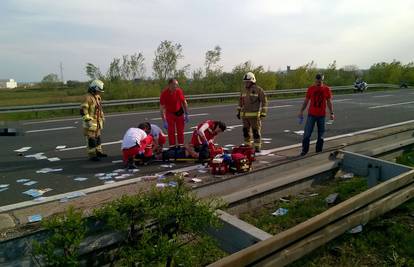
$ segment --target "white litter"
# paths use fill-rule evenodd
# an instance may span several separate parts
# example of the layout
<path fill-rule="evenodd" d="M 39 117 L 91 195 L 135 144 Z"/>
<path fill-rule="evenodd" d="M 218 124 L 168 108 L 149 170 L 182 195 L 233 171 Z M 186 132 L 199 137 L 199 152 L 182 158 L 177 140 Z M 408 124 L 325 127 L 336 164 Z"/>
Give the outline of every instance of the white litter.
<path fill-rule="evenodd" d="M 42 216 L 40 214 L 36 214 L 34 215 L 28 216 L 28 222 L 32 223 L 33 222 L 38 222 L 42 220 Z"/>
<path fill-rule="evenodd" d="M 345 179 L 350 179 L 354 177 L 354 174 L 352 173 L 345 173 L 347 174 L 343 174 L 340 178 Z"/>
<path fill-rule="evenodd" d="M 20 153 L 25 152 L 31 149 L 31 147 L 23 147 L 21 148 L 13 151 L 18 152 Z"/>
<path fill-rule="evenodd" d="M 95 174 L 95 177 L 98 177 L 105 176 L 105 173 L 99 173 Z"/>
<path fill-rule="evenodd" d="M 295 134 L 299 135 L 303 135 L 304 133 L 304 131 L 302 130 L 298 130 L 300 131 L 294 131 Z"/>
<path fill-rule="evenodd" d="M 1 188 L 0 191 L 1 192 L 5 191 L 9 189 L 8 187 L 4 188 Z"/>
<path fill-rule="evenodd" d="M 126 170 L 124 169 L 117 169 L 112 172 L 116 173 L 123 172 Z"/>
<path fill-rule="evenodd" d="M 0 184 L 0 188 L 4 188 L 9 187 L 9 184 Z"/>
<path fill-rule="evenodd" d="M 30 181 L 25 183 L 22 185 L 29 186 L 39 183 L 36 181 Z"/>
<path fill-rule="evenodd" d="M 77 177 L 73 179 L 76 181 L 80 181 L 80 182 L 88 180 L 88 178 L 82 177 Z"/>
<path fill-rule="evenodd" d="M 201 173 L 207 173 L 207 170 L 199 169 L 198 172 Z"/>
<path fill-rule="evenodd" d="M 138 169 L 129 169 L 129 172 L 135 173 L 141 171 Z"/>
<path fill-rule="evenodd" d="M 19 179 L 15 181 L 18 183 L 24 183 L 30 181 L 30 179 L 22 178 L 24 179 Z"/>
<path fill-rule="evenodd" d="M 156 186 L 158 188 L 162 188 L 167 186 L 167 184 L 165 183 L 157 183 Z"/>
<path fill-rule="evenodd" d="M 117 163 L 121 163 L 124 161 L 122 160 L 116 160 L 112 161 L 112 163 L 117 164 Z"/>
<path fill-rule="evenodd" d="M 236 146 L 232 144 L 228 144 L 223 147 L 232 147 Z"/>
<path fill-rule="evenodd" d="M 190 179 L 195 183 L 198 183 L 202 182 L 202 179 L 196 178 L 192 178 L 194 179 Z"/>
<path fill-rule="evenodd" d="M 363 228 L 363 226 L 361 225 L 359 225 L 349 230 L 348 233 L 353 234 L 359 233 L 362 232 Z"/>
<path fill-rule="evenodd" d="M 113 180 L 107 180 L 109 181 L 105 181 L 104 184 L 111 184 L 116 182 Z"/>
<path fill-rule="evenodd" d="M 267 156 L 274 156 L 276 155 L 272 153 L 268 153 L 270 154 L 267 154 Z"/>
<path fill-rule="evenodd" d="M 160 167 L 165 168 L 173 168 L 173 165 L 171 164 L 163 164 L 161 165 L 160 166 Z"/>
<path fill-rule="evenodd" d="M 266 144 L 270 144 L 272 142 L 268 141 L 265 141 L 262 143 Z"/>
<path fill-rule="evenodd" d="M 41 152 L 34 154 L 26 155 L 23 157 L 30 158 L 38 158 L 44 156 L 44 153 L 42 152 Z"/>
<path fill-rule="evenodd" d="M 316 193 L 313 193 L 308 196 L 311 197 L 318 196 L 320 194 Z"/>
<path fill-rule="evenodd" d="M 53 158 L 49 158 L 47 159 L 51 162 L 60 161 L 61 159 L 57 157 L 51 157 Z"/>
<path fill-rule="evenodd" d="M 274 213 L 273 211 L 272 215 L 277 216 L 282 216 L 287 214 L 288 213 L 288 209 L 282 208 L 277 209 Z"/>
<path fill-rule="evenodd" d="M 85 193 L 80 191 L 75 191 L 77 192 L 73 192 L 66 194 L 61 200 L 60 198 L 60 202 L 66 202 L 70 199 L 79 197 L 83 196 L 87 196 L 86 195 Z"/>
<path fill-rule="evenodd" d="M 328 125 L 332 125 L 334 121 L 333 120 L 329 120 L 325 123 Z"/>
<path fill-rule="evenodd" d="M 260 138 L 264 141 L 271 141 L 273 139 L 271 138 Z"/>
<path fill-rule="evenodd" d="M 60 146 L 56 146 L 56 150 L 59 150 L 64 149 L 68 146 L 64 145 L 58 145 Z"/>
<path fill-rule="evenodd" d="M 290 133 L 292 131 L 288 130 L 285 130 L 282 132 L 286 133 Z"/>
<path fill-rule="evenodd" d="M 48 198 L 44 197 L 38 197 L 34 199 L 33 200 L 33 201 L 40 202 L 42 202 L 46 200 Z"/>

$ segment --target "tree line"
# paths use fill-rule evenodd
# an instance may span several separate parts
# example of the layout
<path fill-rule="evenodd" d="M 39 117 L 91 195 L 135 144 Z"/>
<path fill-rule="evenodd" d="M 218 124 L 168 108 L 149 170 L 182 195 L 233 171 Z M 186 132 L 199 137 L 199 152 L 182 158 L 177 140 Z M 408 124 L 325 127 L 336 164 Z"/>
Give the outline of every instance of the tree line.
<path fill-rule="evenodd" d="M 130 55 L 125 55 L 113 59 L 109 64 L 107 72 L 103 73 L 99 67 L 92 63 L 87 63 L 85 67 L 86 75 L 91 79 L 99 79 L 104 80 L 108 90 L 107 98 L 124 98 L 158 96 L 161 89 L 165 86 L 166 80 L 173 77 L 177 79 L 188 94 L 215 93 L 237 91 L 242 87 L 241 81 L 244 74 L 249 71 L 254 72 L 259 85 L 267 90 L 298 88 L 308 87 L 313 81 L 316 72 L 323 72 L 327 84 L 332 86 L 353 84 L 356 79 L 362 79 L 370 83 L 386 83 L 399 84 L 403 82 L 409 84 L 414 84 L 414 63 L 403 64 L 395 60 L 389 63 L 385 62 L 374 63 L 369 69 L 364 70 L 355 65 L 348 65 L 339 68 L 335 60 L 325 68 L 319 68 L 314 61 L 308 63 L 293 69 L 277 70 L 277 71 L 266 69 L 260 65 L 256 66 L 250 61 L 243 62 L 237 65 L 229 72 L 223 71 L 223 66 L 220 65 L 222 50 L 218 45 L 205 53 L 204 67 L 190 71 L 190 65 L 179 68 L 179 63 L 184 59 L 183 48 L 181 44 L 163 40 L 155 51 L 155 56 L 152 63 L 152 77 L 146 77 L 145 58 L 141 52 Z M 57 75 L 50 74 L 45 76 L 42 82 L 46 84 L 57 82 Z"/>

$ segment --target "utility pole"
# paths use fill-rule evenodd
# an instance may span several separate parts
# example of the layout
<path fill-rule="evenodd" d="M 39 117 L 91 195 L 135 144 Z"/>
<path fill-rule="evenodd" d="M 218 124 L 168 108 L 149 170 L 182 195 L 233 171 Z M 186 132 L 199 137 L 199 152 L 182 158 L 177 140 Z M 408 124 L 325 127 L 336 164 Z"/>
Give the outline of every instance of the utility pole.
<path fill-rule="evenodd" d="M 60 62 L 60 79 L 63 84 L 65 84 L 64 78 L 63 75 L 63 64 L 64 63 Z"/>

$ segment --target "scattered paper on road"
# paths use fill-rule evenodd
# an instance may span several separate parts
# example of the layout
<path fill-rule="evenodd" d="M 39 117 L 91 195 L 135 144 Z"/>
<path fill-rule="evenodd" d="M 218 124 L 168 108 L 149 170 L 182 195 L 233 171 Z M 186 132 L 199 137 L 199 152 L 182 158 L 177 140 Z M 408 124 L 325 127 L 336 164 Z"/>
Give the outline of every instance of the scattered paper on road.
<path fill-rule="evenodd" d="M 22 185 L 29 186 L 39 183 L 36 181 L 30 181 L 25 183 Z"/>
<path fill-rule="evenodd" d="M 64 149 L 68 146 L 64 145 L 58 145 L 57 147 L 56 145 L 56 150 L 59 150 Z"/>
<path fill-rule="evenodd" d="M 260 138 L 264 141 L 271 141 L 273 139 L 271 138 Z"/>
<path fill-rule="evenodd" d="M 234 147 L 236 145 L 231 144 L 227 144 L 223 147 Z"/>
<path fill-rule="evenodd" d="M 199 169 L 198 172 L 201 173 L 207 173 L 207 170 Z"/>
<path fill-rule="evenodd" d="M 28 216 L 28 221 L 29 223 L 38 222 L 42 220 L 42 216 L 40 214 L 36 214 L 34 215 Z"/>
<path fill-rule="evenodd" d="M 86 196 L 86 194 L 85 193 L 80 191 L 75 191 L 77 192 L 72 192 L 67 194 L 61 199 L 60 200 L 61 203 L 66 202 L 70 199 L 77 198 L 77 197 Z"/>
<path fill-rule="evenodd" d="M 23 178 L 21 179 L 16 180 L 17 183 L 24 183 L 30 181 L 30 179 Z"/>
<path fill-rule="evenodd" d="M 339 195 L 338 193 L 334 193 L 330 194 L 328 197 L 327 196 L 325 200 L 327 204 L 334 204 L 336 201 Z"/>
<path fill-rule="evenodd" d="M 272 142 L 268 141 L 265 141 L 262 143 L 266 144 L 270 144 Z"/>
<path fill-rule="evenodd" d="M 33 201 L 40 202 L 42 202 L 46 200 L 48 198 L 44 197 L 38 197 L 34 199 L 33 200 Z"/>
<path fill-rule="evenodd" d="M 349 230 L 348 233 L 353 234 L 359 233 L 362 232 L 363 228 L 363 226 L 361 225 L 359 225 Z"/>
<path fill-rule="evenodd" d="M 27 151 L 31 149 L 33 147 L 23 147 L 21 148 L 13 151 L 17 152 L 22 153 Z"/>
<path fill-rule="evenodd" d="M 292 131 L 288 130 L 284 130 L 284 133 L 290 133 Z"/>
<path fill-rule="evenodd" d="M 202 179 L 196 178 L 192 178 L 194 179 L 190 179 L 195 183 L 198 183 L 202 182 Z"/>
<path fill-rule="evenodd" d="M 113 180 L 107 180 L 109 181 L 105 181 L 104 184 L 111 184 L 116 182 Z"/>
<path fill-rule="evenodd" d="M 160 166 L 160 167 L 165 168 L 173 168 L 173 165 L 171 164 L 163 164 L 161 165 Z"/>
<path fill-rule="evenodd" d="M 156 186 L 158 188 L 162 188 L 167 186 L 167 184 L 165 183 L 157 183 Z"/>
<path fill-rule="evenodd" d="M 340 178 L 345 179 L 350 179 L 354 177 L 354 174 L 352 173 L 345 173 L 347 174 L 343 174 Z"/>
<path fill-rule="evenodd" d="M 98 177 L 105 176 L 105 173 L 99 173 L 95 174 L 95 177 Z"/>
<path fill-rule="evenodd" d="M 60 161 L 61 159 L 57 157 L 51 157 L 53 158 L 49 158 L 47 159 L 51 162 Z"/>
<path fill-rule="evenodd" d="M 9 184 L 0 184 L 0 188 L 5 188 L 9 187 Z"/>
<path fill-rule="evenodd" d="M 304 131 L 302 130 L 298 130 L 300 131 L 294 131 L 295 134 L 299 135 L 303 135 L 304 133 Z"/>
<path fill-rule="evenodd" d="M 5 191 L 9 189 L 8 187 L 4 188 L 1 188 L 0 191 L 1 192 Z"/>

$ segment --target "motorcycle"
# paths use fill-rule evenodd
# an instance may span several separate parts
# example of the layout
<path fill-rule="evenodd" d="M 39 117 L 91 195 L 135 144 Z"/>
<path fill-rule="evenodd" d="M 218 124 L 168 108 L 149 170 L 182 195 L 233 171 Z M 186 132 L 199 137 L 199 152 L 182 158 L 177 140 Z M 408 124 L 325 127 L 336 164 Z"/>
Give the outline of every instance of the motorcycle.
<path fill-rule="evenodd" d="M 354 92 L 361 92 L 361 93 L 367 90 L 368 88 L 368 84 L 366 82 L 362 81 L 356 81 L 354 84 Z"/>

